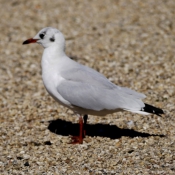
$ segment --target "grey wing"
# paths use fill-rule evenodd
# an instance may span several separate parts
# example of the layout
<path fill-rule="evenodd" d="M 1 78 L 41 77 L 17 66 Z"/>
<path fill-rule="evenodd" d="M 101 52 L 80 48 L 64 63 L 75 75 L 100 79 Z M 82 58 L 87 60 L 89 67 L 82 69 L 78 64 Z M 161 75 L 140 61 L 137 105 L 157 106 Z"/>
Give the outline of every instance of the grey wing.
<path fill-rule="evenodd" d="M 65 79 L 69 81 L 85 83 L 86 84 L 92 85 L 92 86 L 104 88 L 111 89 L 117 88 L 117 86 L 108 80 L 105 76 L 98 72 L 88 67 L 81 65 L 78 67 L 76 67 L 69 70 L 63 71 L 61 72 L 61 76 Z"/>
<path fill-rule="evenodd" d="M 135 98 L 142 99 L 146 97 L 144 94 L 136 92 L 136 91 L 130 89 L 125 87 L 121 87 L 116 85 L 111 82 L 103 75 L 95 70 L 85 66 L 78 64 L 77 63 L 77 67 L 73 68 L 68 71 L 63 71 L 61 75 L 63 75 L 61 76 L 67 80 L 75 82 L 83 83 L 102 89 L 100 88 L 111 89 L 117 89 L 123 93 L 131 95 L 135 97 Z"/>
<path fill-rule="evenodd" d="M 126 87 L 121 87 L 121 89 L 123 92 L 133 96 L 135 96 L 135 98 L 142 99 L 144 99 L 146 96 L 142 93 L 137 92 L 133 90 Z"/>
<path fill-rule="evenodd" d="M 73 105 L 76 106 L 86 109 L 88 109 L 96 111 L 100 111 L 104 109 L 111 110 L 122 109 L 126 109 L 130 110 L 130 109 L 134 110 L 138 110 L 145 105 L 143 103 L 140 99 L 135 98 L 135 97 L 122 92 L 121 90 L 115 89 L 109 89 L 105 88 L 102 86 L 95 86 L 81 82 L 76 82 L 64 80 L 57 86 L 57 90 L 62 97 Z"/>
<path fill-rule="evenodd" d="M 85 109 L 89 109 L 97 111 L 99 111 L 103 109 L 113 109 L 118 107 L 115 105 L 110 106 L 111 96 L 106 92 L 110 90 L 108 90 L 100 89 L 96 87 L 92 86 L 88 84 L 85 84 L 81 82 L 65 81 L 63 81 L 58 85 L 57 90 L 63 98 L 70 102 L 72 105 L 80 107 Z"/>

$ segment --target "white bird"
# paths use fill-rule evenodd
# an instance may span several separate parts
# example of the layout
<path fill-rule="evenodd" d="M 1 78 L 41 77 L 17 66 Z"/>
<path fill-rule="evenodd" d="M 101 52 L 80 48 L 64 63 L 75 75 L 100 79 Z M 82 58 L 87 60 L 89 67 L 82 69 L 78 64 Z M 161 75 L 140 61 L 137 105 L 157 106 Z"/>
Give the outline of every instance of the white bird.
<path fill-rule="evenodd" d="M 37 43 L 43 46 L 44 50 L 41 63 L 42 67 L 42 77 L 44 85 L 49 94 L 59 103 L 64 106 L 74 111 L 79 117 L 80 131 L 79 136 L 72 136 L 72 143 L 83 143 L 83 138 L 85 135 L 85 131 L 83 128 L 83 115 L 84 117 L 84 125 L 87 121 L 88 114 L 100 116 L 105 115 L 124 110 L 132 112 L 146 115 L 151 113 L 160 116 L 160 114 L 164 114 L 163 110 L 141 102 L 145 95 L 125 87 L 121 87 L 114 84 L 108 80 L 105 76 L 93 69 L 78 63 L 69 58 L 65 53 L 65 40 L 63 35 L 60 31 L 55 28 L 50 27 L 46 27 L 39 31 L 35 37 L 27 40 L 22 44 Z"/>

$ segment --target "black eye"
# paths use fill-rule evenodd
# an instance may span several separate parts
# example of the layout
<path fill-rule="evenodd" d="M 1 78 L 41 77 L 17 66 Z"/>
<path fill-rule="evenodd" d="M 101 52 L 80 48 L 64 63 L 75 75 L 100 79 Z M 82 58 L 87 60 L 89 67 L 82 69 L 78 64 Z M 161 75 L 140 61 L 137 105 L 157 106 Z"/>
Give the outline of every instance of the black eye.
<path fill-rule="evenodd" d="M 45 35 L 46 34 L 42 33 L 39 35 L 41 39 L 43 39 Z"/>

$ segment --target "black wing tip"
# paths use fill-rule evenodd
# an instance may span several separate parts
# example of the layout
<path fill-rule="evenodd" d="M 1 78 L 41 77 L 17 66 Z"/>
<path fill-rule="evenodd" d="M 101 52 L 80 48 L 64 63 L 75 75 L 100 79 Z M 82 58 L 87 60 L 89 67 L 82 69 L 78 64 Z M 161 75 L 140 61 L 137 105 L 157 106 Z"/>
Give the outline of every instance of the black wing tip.
<path fill-rule="evenodd" d="M 161 114 L 165 114 L 163 110 L 159 108 L 155 107 L 145 103 L 145 107 L 143 109 L 144 111 L 149 113 L 157 115 L 161 117 Z"/>

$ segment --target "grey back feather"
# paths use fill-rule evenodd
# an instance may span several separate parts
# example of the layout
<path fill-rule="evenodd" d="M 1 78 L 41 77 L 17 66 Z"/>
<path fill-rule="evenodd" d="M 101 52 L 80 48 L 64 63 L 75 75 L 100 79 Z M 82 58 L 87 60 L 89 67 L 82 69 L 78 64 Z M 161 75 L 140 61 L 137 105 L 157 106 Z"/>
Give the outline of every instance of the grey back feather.
<path fill-rule="evenodd" d="M 140 110 L 141 107 L 144 107 L 144 103 L 139 99 L 141 99 L 145 97 L 145 95 L 137 92 L 128 88 L 124 88 L 116 85 L 111 82 L 104 76 L 98 72 L 90 68 L 74 62 L 74 66 L 62 71 L 61 76 L 65 79 L 58 85 L 57 90 L 61 95 L 61 96 L 72 104 L 72 105 L 80 107 L 85 109 L 89 109 L 93 110 L 98 111 L 105 109 L 110 110 L 120 109 L 118 108 L 125 109 Z"/>

